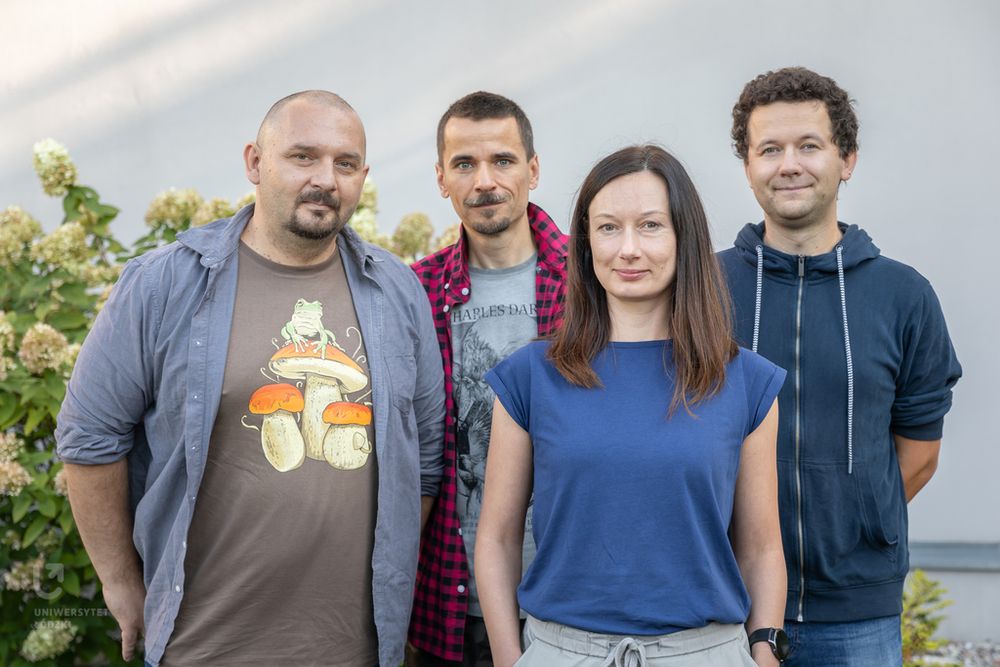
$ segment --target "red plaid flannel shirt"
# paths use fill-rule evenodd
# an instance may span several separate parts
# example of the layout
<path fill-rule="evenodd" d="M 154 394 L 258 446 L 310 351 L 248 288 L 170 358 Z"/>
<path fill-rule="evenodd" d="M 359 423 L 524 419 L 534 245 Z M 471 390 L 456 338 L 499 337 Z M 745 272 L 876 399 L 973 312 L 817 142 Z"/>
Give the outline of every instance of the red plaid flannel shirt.
<path fill-rule="evenodd" d="M 464 230 L 458 242 L 412 265 L 429 296 L 444 366 L 446 398 L 445 469 L 439 497 L 428 523 L 421 547 L 409 639 L 414 646 L 448 660 L 461 661 L 467 603 L 468 565 L 456 507 L 456 415 L 452 379 L 452 347 L 448 313 L 455 305 L 467 302 L 470 283 Z M 557 323 L 563 307 L 568 239 L 542 209 L 529 203 L 528 210 L 529 222 L 538 250 L 536 274 L 536 311 L 539 336 L 549 333 Z"/>

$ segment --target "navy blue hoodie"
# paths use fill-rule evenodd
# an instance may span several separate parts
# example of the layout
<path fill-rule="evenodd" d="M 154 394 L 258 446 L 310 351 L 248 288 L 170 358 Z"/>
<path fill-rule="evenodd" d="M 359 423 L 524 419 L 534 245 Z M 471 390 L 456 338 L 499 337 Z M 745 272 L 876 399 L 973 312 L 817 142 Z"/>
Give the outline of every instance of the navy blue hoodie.
<path fill-rule="evenodd" d="M 756 351 L 789 372 L 779 396 L 780 416 L 777 449 L 781 524 L 788 578 L 785 619 L 820 622 L 848 622 L 900 614 L 903 582 L 908 570 L 906 499 L 892 435 L 928 441 L 941 439 L 944 416 L 951 406 L 953 386 L 962 375 L 937 298 L 927 280 L 910 267 L 884 257 L 862 229 L 838 223 L 845 234 L 835 250 L 819 256 L 792 256 L 763 245 L 764 224 L 746 225 L 737 237 L 735 247 L 718 254 L 733 297 L 737 342 Z"/>

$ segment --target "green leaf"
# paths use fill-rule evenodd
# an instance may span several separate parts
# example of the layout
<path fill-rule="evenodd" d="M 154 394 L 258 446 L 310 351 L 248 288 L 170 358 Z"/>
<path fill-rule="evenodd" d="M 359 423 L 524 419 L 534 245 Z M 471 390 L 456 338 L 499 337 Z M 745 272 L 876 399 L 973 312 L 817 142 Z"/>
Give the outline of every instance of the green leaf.
<path fill-rule="evenodd" d="M 7 422 L 17 408 L 17 398 L 12 392 L 8 392 L 0 392 L 0 424 L 3 424 Z"/>
<path fill-rule="evenodd" d="M 88 319 L 76 309 L 64 310 L 52 314 L 48 319 L 48 323 L 55 328 L 64 332 L 85 327 L 88 323 Z M 88 296 L 88 300 L 94 298 Z M 85 309 L 90 306 L 84 306 Z"/>
<path fill-rule="evenodd" d="M 5 430 L 10 428 L 22 420 L 27 411 L 23 406 L 16 406 L 14 412 L 0 424 L 0 429 Z"/>
<path fill-rule="evenodd" d="M 76 554 L 74 562 L 72 563 L 74 567 L 86 567 L 91 565 L 91 561 L 88 554 L 85 550 L 81 550 Z"/>
<path fill-rule="evenodd" d="M 25 423 L 24 430 L 25 435 L 29 435 L 33 433 L 42 421 L 48 414 L 47 410 L 32 407 L 28 409 L 28 418 Z"/>
<path fill-rule="evenodd" d="M 90 295 L 87 294 L 85 283 L 74 281 L 65 283 L 58 288 L 58 292 L 65 300 L 73 305 L 84 307 L 88 307 L 91 302 Z"/>
<path fill-rule="evenodd" d="M 36 317 L 39 321 L 43 321 L 48 313 L 52 308 L 55 302 L 49 301 L 41 303 L 34 311 Z"/>
<path fill-rule="evenodd" d="M 56 371 L 49 370 L 44 373 L 42 384 L 51 397 L 56 400 L 60 401 L 65 397 L 66 381 L 62 374 Z"/>
<path fill-rule="evenodd" d="M 27 547 L 31 544 L 43 533 L 49 522 L 49 519 L 45 517 L 37 517 L 29 526 L 26 531 L 22 540 L 23 547 Z"/>
<path fill-rule="evenodd" d="M 45 517 L 52 519 L 56 517 L 57 513 L 57 509 L 56 504 L 53 498 L 49 496 L 42 496 L 38 501 L 38 511 Z"/>
<path fill-rule="evenodd" d="M 51 452 L 44 450 L 42 451 L 30 451 L 22 455 L 21 459 L 25 466 L 34 466 L 51 460 L 53 456 Z"/>
<path fill-rule="evenodd" d="M 72 570 L 65 570 L 63 580 L 60 585 L 65 591 L 74 596 L 79 597 L 80 591 L 80 584 L 78 576 L 76 572 Z"/>
<path fill-rule="evenodd" d="M 69 535 L 75 527 L 75 523 L 70 506 L 67 502 L 58 519 L 59 524 L 65 535 Z"/>
<path fill-rule="evenodd" d="M 78 209 L 80 203 L 83 198 L 82 194 L 78 188 L 72 187 L 68 191 L 63 200 L 63 208 L 67 218 L 63 221 L 71 219 L 71 216 L 80 217 Z"/>
<path fill-rule="evenodd" d="M 15 522 L 19 522 L 26 514 L 33 502 L 33 498 L 28 493 L 23 493 L 14 499 L 12 514 L 11 518 Z"/>

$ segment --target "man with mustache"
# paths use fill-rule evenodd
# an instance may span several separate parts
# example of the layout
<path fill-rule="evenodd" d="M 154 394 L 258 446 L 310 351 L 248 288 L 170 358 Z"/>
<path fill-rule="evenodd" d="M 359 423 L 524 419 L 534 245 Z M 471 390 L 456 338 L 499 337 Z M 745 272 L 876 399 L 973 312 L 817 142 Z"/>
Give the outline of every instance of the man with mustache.
<path fill-rule="evenodd" d="M 58 452 L 65 464 L 73 513 L 103 586 L 105 601 L 122 628 L 123 658 L 132 659 L 138 633 L 144 633 L 146 665 L 298 665 L 368 667 L 401 663 L 412 600 L 422 522 L 438 494 L 442 473 L 444 385 L 430 308 L 414 274 L 388 252 L 363 242 L 346 223 L 356 208 L 367 172 L 365 134 L 359 115 L 340 97 L 325 91 L 305 91 L 277 101 L 244 151 L 246 175 L 256 187 L 256 200 L 233 216 L 181 233 L 175 243 L 129 261 L 82 349 L 59 416 Z"/>
<path fill-rule="evenodd" d="M 747 628 L 751 643 L 768 642 L 781 660 L 790 639 L 789 667 L 901 667 L 900 599 L 908 565 L 906 505 L 930 479 L 936 469 L 944 418 L 952 403 L 952 388 L 961 374 L 939 303 L 928 281 L 911 268 L 883 256 L 867 234 L 857 226 L 837 222 L 839 185 L 851 177 L 858 159 L 857 120 L 850 96 L 831 79 L 799 66 L 762 74 L 747 84 L 732 112 L 734 145 L 765 220 L 744 226 L 733 248 L 720 254 L 733 296 L 738 341 L 786 369 L 789 376 L 779 395 L 780 417 L 777 445 L 780 516 L 788 585 L 784 629 Z"/>
<path fill-rule="evenodd" d="M 521 108 L 507 97 L 479 91 L 454 102 L 439 121 L 437 137 L 438 161 L 435 166 L 441 195 L 450 199 L 462 223 L 459 242 L 412 265 L 430 298 L 446 377 L 447 406 L 444 479 L 422 545 L 407 661 L 409 667 L 493 664 L 474 580 L 474 550 L 494 396 L 481 374 L 536 336 L 548 334 L 557 324 L 563 301 L 567 239 L 541 208 L 528 202 L 528 193 L 538 185 L 539 169 L 530 123 Z M 524 541 L 524 568 L 535 555 L 528 515 Z"/>

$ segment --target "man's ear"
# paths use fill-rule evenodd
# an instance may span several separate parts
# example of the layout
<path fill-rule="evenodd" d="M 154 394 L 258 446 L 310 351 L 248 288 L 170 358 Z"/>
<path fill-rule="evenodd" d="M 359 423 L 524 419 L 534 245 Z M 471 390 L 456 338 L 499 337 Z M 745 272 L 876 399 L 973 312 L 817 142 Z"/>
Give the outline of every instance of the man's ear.
<path fill-rule="evenodd" d="M 538 155 L 536 152 L 528 162 L 529 168 L 529 190 L 533 190 L 537 187 L 539 178 L 539 162 Z"/>
<path fill-rule="evenodd" d="M 249 142 L 244 150 L 244 155 L 245 169 L 248 180 L 255 185 L 260 185 L 260 172 L 261 152 L 259 146 L 254 142 Z"/>
<path fill-rule="evenodd" d="M 841 176 L 841 181 L 846 181 L 850 179 L 856 166 L 859 152 L 855 151 L 845 158 Z"/>
<path fill-rule="evenodd" d="M 439 163 L 435 163 L 435 167 L 437 182 L 442 197 L 448 199 L 450 195 L 446 186 L 444 182 L 444 173 L 443 169 Z"/>

